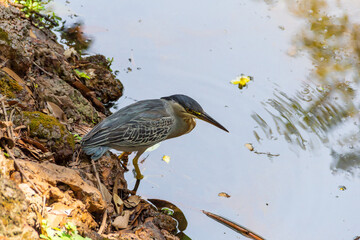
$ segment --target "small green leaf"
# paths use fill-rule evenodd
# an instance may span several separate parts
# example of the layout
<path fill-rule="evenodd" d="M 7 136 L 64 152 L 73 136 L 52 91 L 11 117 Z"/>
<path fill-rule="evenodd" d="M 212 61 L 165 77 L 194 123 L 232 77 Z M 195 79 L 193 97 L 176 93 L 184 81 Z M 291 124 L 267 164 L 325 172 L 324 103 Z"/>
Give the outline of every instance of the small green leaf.
<path fill-rule="evenodd" d="M 81 78 L 91 79 L 87 74 L 83 72 L 78 70 L 79 69 L 76 69 L 74 70 L 77 76 Z"/>

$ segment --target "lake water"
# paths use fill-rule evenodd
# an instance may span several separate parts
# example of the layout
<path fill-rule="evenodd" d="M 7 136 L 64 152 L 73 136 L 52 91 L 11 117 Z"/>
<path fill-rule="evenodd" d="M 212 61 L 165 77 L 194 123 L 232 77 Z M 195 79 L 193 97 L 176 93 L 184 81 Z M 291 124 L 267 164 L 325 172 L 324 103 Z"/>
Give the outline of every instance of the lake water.
<path fill-rule="evenodd" d="M 163 142 L 158 149 L 143 155 L 149 155 L 140 167 L 145 177 L 137 193 L 144 197 L 163 199 L 174 203 L 184 212 L 189 224 L 185 232 L 191 239 L 245 239 L 244 237 L 205 216 L 201 210 L 212 212 L 237 222 L 267 239 L 285 240 L 320 239 L 351 239 L 360 234 L 359 225 L 360 182 L 358 167 L 360 163 L 359 129 L 358 68 L 356 28 L 360 4 L 355 1 L 329 1 L 326 8 L 326 1 L 302 1 L 304 5 L 297 5 L 288 1 L 252 1 L 248 0 L 208 1 L 169 1 L 161 0 L 145 1 L 131 0 L 111 1 L 79 0 L 68 3 L 58 0 L 54 4 L 57 13 L 69 22 L 83 21 L 84 32 L 94 40 L 88 52 L 92 54 L 98 53 L 114 58 L 112 69 L 120 71 L 118 77 L 125 86 L 124 96 L 115 104 L 118 109 L 137 100 L 156 98 L 178 93 L 186 94 L 197 100 L 210 115 L 226 127 L 230 134 L 201 121 L 189 135 Z M 229 82 L 241 74 L 252 76 L 254 80 L 241 90 Z M 252 143 L 257 153 L 247 150 L 244 143 Z M 126 176 L 129 183 L 134 184 L 133 174 L 129 172 Z M 218 197 L 219 192 L 226 192 L 231 198 Z M 162 161 L 163 154 L 170 156 L 170 163 Z M 79 16 L 70 18 L 74 13 Z"/>

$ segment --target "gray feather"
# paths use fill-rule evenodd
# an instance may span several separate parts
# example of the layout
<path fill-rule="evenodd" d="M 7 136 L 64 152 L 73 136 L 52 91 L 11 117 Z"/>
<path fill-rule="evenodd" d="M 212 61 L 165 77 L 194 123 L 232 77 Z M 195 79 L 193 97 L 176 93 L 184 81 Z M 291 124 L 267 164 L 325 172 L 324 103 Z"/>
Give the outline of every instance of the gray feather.
<path fill-rule="evenodd" d="M 153 100 L 140 101 L 121 109 L 105 119 L 97 125 L 87 134 L 83 138 L 81 143 L 84 151 L 90 155 L 104 154 L 103 150 L 107 148 L 113 148 L 119 150 L 131 148 L 147 148 L 165 139 L 168 135 L 174 123 L 174 119 L 166 110 L 164 100 L 155 99 Z"/>

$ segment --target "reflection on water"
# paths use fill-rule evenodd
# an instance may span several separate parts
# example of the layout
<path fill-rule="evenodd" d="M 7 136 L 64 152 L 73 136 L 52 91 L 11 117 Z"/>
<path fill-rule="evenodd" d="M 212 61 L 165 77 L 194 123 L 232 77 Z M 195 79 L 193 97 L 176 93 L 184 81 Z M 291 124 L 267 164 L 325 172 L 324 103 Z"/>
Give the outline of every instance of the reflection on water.
<path fill-rule="evenodd" d="M 276 139 L 277 135 L 283 136 L 288 142 L 295 143 L 303 149 L 314 149 L 320 142 L 330 148 L 333 156 L 332 170 L 342 169 L 348 171 L 360 165 L 360 148 L 358 138 L 359 128 L 357 124 L 359 116 L 358 112 L 359 106 L 358 96 L 360 44 L 360 26 L 353 17 L 343 10 L 341 1 L 333 2 L 321 0 L 308 0 L 296 2 L 287 0 L 289 11 L 296 16 L 304 19 L 306 23 L 293 40 L 293 47 L 296 51 L 310 57 L 313 64 L 313 68 L 301 90 L 294 96 L 289 96 L 281 90 L 275 90 L 273 98 L 264 103 L 265 108 L 272 119 L 274 123 L 266 122 L 264 117 L 254 112 L 253 117 L 263 132 L 254 131 L 255 136 L 260 142 L 262 136 L 271 139 Z M 290 55 L 296 56 L 296 53 Z"/>
<path fill-rule="evenodd" d="M 80 53 L 84 50 L 87 50 L 91 46 L 92 40 L 84 34 L 83 29 L 83 23 L 77 22 L 78 23 L 74 23 L 71 27 L 66 27 L 64 23 L 59 30 L 61 34 L 61 43 L 65 44 L 67 46 L 73 47 L 76 51 Z"/>

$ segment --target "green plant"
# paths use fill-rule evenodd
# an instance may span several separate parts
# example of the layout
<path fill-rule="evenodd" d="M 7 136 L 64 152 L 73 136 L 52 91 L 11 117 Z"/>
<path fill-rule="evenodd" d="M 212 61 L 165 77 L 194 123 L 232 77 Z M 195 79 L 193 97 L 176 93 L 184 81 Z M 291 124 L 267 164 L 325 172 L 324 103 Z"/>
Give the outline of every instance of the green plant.
<path fill-rule="evenodd" d="M 77 69 L 74 70 L 77 76 L 81 78 L 91 79 L 90 78 L 85 72 L 80 71 Z"/>
<path fill-rule="evenodd" d="M 78 233 L 76 225 L 71 222 L 66 223 L 64 229 L 54 228 L 49 227 L 46 220 L 42 220 L 41 226 L 41 230 L 43 234 L 39 234 L 41 239 L 52 240 L 91 240 L 91 239 L 87 237 L 83 237 L 80 235 Z"/>
<path fill-rule="evenodd" d="M 38 0 L 15 0 L 14 3 L 22 5 L 21 10 L 25 15 L 26 17 L 31 19 L 37 27 L 40 22 L 43 25 L 38 28 L 49 27 L 51 27 L 58 26 L 61 19 L 60 17 L 56 16 L 54 12 L 53 11 L 50 15 L 46 15 L 40 12 L 45 9 L 45 5 L 51 0 L 46 1 Z"/>
<path fill-rule="evenodd" d="M 113 64 L 114 58 L 113 57 L 111 58 L 108 57 L 106 60 L 107 60 L 107 66 L 110 71 L 113 72 L 113 70 L 111 68 L 112 62 Z"/>
<path fill-rule="evenodd" d="M 23 5 L 23 8 L 20 10 L 24 12 L 26 17 L 32 17 L 35 12 L 39 12 L 44 9 L 44 5 L 45 3 L 41 1 L 37 0 L 15 0 L 15 3 Z"/>
<path fill-rule="evenodd" d="M 73 134 L 73 137 L 78 140 L 80 140 L 78 141 L 82 140 L 82 136 L 81 138 L 78 134 Z"/>
<path fill-rule="evenodd" d="M 174 214 L 174 210 L 171 209 L 166 207 L 162 207 L 164 208 L 161 208 L 161 211 L 167 215 L 173 216 L 172 215 Z"/>

